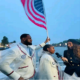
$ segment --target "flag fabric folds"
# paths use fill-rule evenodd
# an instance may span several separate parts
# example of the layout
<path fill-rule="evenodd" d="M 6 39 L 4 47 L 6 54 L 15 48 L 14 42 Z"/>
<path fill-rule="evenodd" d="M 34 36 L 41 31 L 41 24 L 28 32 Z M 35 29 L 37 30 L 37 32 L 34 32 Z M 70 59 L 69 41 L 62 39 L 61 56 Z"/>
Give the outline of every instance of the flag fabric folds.
<path fill-rule="evenodd" d="M 36 25 L 47 30 L 45 18 L 44 9 L 42 0 L 21 0 L 21 2 L 24 8 L 26 14 L 29 20 Z"/>

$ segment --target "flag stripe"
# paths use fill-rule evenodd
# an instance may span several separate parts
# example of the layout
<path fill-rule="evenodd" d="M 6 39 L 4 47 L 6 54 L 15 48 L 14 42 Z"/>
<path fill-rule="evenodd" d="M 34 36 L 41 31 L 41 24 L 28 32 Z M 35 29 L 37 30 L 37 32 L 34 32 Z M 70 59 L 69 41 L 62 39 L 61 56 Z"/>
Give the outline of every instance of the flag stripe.
<path fill-rule="evenodd" d="M 29 8 L 30 8 L 29 5 L 30 0 L 27 0 L 27 9 L 30 15 L 36 20 L 42 22 L 46 24 L 45 21 L 43 21 L 40 19 L 34 16 L 31 12 Z M 30 4 L 30 6 L 31 6 L 31 5 Z"/>
<path fill-rule="evenodd" d="M 37 13 L 34 9 L 34 7 L 32 7 L 33 12 L 37 15 L 40 16 L 40 17 L 45 19 L 45 17 Z M 33 4 L 33 0 L 31 2 L 31 7 Z"/>
<path fill-rule="evenodd" d="M 26 0 L 25 5 L 25 11 L 29 17 L 33 20 L 35 21 L 33 22 L 37 22 L 35 23 L 40 24 L 46 26 L 46 24 L 45 24 L 40 21 L 35 20 L 29 13 L 26 6 L 27 6 L 27 0 Z M 35 16 L 36 16 L 36 15 L 35 14 Z"/>
<path fill-rule="evenodd" d="M 21 0 L 21 1 L 23 5 L 24 8 L 25 5 L 25 1 L 27 0 Z"/>
<path fill-rule="evenodd" d="M 34 6 L 33 0 L 31 0 L 31 12 L 37 17 L 43 20 L 44 21 L 45 21 L 45 17 L 44 16 L 42 17 L 43 14 L 42 13 L 40 14 L 39 12 L 40 16 L 35 13 L 38 13 L 34 7 L 33 4 Z"/>
<path fill-rule="evenodd" d="M 46 25 L 41 22 L 37 22 L 39 21 L 34 20 L 34 17 L 33 19 L 29 13 L 28 13 L 27 9 L 26 5 L 27 6 L 26 2 L 27 4 L 27 0 L 26 0 L 25 5 L 25 12 L 29 20 L 35 24 L 36 25 L 43 28 L 48 29 L 44 26 Z M 42 24 L 39 24 L 40 23 Z"/>
<path fill-rule="evenodd" d="M 46 28 L 46 22 L 45 22 L 44 11 L 43 11 L 43 4 L 42 4 L 42 0 L 40 0 L 40 4 L 38 0 L 35 1 L 35 0 L 21 0 L 22 3 L 23 5 L 25 12 L 28 18 L 31 22 L 38 26 L 41 27 L 47 30 L 47 28 Z M 25 3 L 25 4 L 24 4 Z M 38 5 L 39 5 L 39 6 Z M 37 7 L 38 6 L 38 7 Z"/>
<path fill-rule="evenodd" d="M 47 31 L 47 28 L 43 25 L 37 23 L 33 20 L 26 14 L 31 22 L 32 22 L 36 25 L 40 27 L 45 28 Z"/>

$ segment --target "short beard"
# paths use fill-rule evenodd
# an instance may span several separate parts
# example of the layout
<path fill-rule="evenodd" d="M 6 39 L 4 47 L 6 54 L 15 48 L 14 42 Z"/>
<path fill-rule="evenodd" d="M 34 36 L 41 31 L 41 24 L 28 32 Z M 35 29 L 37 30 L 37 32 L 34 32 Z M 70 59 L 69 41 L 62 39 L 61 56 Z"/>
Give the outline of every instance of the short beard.
<path fill-rule="evenodd" d="M 31 43 L 26 40 L 25 42 L 24 40 L 24 44 L 28 46 L 28 45 L 32 45 L 32 43 Z"/>

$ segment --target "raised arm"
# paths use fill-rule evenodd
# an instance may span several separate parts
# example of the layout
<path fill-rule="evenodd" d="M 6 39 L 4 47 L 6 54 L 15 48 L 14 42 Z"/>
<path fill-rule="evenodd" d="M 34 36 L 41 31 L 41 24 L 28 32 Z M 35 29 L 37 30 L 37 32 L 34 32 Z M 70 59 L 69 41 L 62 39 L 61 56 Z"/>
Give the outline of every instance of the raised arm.
<path fill-rule="evenodd" d="M 39 45 L 35 46 L 31 46 L 29 47 L 33 47 L 31 48 L 35 50 L 43 47 L 47 44 L 46 43 L 50 41 L 50 38 L 48 38 L 44 41 L 46 42 L 44 42 Z"/>

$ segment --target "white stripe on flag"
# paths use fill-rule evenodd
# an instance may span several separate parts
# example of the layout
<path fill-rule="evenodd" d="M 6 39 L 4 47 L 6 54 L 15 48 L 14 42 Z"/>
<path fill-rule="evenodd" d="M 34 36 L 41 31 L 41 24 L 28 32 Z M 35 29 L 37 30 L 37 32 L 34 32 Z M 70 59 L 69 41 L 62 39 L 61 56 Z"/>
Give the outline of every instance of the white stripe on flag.
<path fill-rule="evenodd" d="M 31 0 L 29 2 L 29 7 L 32 14 L 36 16 L 34 17 L 36 17 L 44 21 L 45 21 L 45 19 L 40 17 L 41 16 L 38 16 L 32 11 L 31 6 Z"/>
<path fill-rule="evenodd" d="M 40 24 L 44 25 L 45 27 L 46 25 L 44 23 L 36 20 L 30 15 L 27 9 L 27 0 L 26 0 L 25 4 L 25 8 L 24 6 L 26 14 L 33 20 L 37 23 Z"/>

